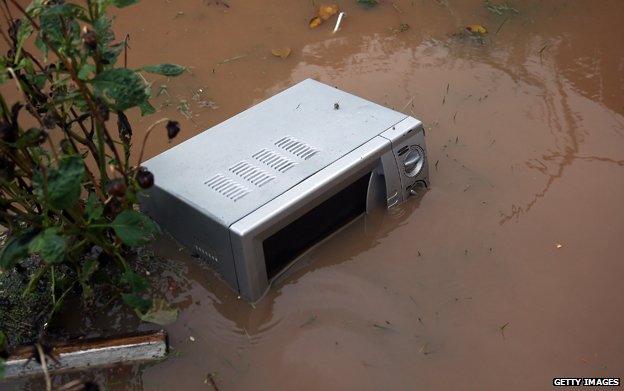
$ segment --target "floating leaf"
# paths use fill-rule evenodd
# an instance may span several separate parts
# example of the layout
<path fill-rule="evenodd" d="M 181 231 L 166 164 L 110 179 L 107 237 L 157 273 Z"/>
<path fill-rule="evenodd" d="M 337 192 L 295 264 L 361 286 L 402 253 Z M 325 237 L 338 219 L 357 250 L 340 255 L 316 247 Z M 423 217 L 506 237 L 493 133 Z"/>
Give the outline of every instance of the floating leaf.
<path fill-rule="evenodd" d="M 158 230 L 157 225 L 147 216 L 139 212 L 132 210 L 125 210 L 116 217 L 110 225 L 124 244 L 131 246 L 136 246 L 148 243 L 151 239 L 153 234 Z"/>
<path fill-rule="evenodd" d="M 488 33 L 487 29 L 483 26 L 479 24 L 473 24 L 466 26 L 466 30 L 473 34 L 478 35 L 484 35 Z"/>
<path fill-rule="evenodd" d="M 33 177 L 33 184 L 35 188 L 35 192 L 42 201 L 47 200 L 52 208 L 60 210 L 72 207 L 79 200 L 81 189 L 81 182 L 84 175 L 84 165 L 81 155 L 73 155 L 61 159 L 58 169 L 52 169 L 47 171 L 47 193 L 44 195 L 45 189 L 44 180 L 41 172 L 37 172 Z"/>
<path fill-rule="evenodd" d="M 128 305 L 134 309 L 141 314 L 145 313 L 151 308 L 152 304 L 151 300 L 145 299 L 138 295 L 134 294 L 122 294 L 122 300 Z"/>
<path fill-rule="evenodd" d="M 362 6 L 370 8 L 375 6 L 378 5 L 378 1 L 376 0 L 356 0 L 357 4 Z"/>
<path fill-rule="evenodd" d="M 112 0 L 112 4 L 118 8 L 121 8 L 138 3 L 139 0 Z"/>
<path fill-rule="evenodd" d="M 123 111 L 132 107 L 142 105 L 149 97 L 147 91 L 147 87 L 137 72 L 126 68 L 117 68 L 104 71 L 96 76 L 91 82 L 99 95 L 105 95 L 114 101 L 115 109 Z"/>
<path fill-rule="evenodd" d="M 151 308 L 145 313 L 140 315 L 141 320 L 148 322 L 154 323 L 160 325 L 167 325 L 174 322 L 178 316 L 178 310 L 174 308 L 170 307 L 166 301 L 162 299 L 157 299 L 152 302 Z"/>
<path fill-rule="evenodd" d="M 141 112 L 141 116 L 150 115 L 156 112 L 156 109 L 147 101 L 145 101 L 140 104 L 139 103 L 139 107 Z"/>
<path fill-rule="evenodd" d="M 5 270 L 9 270 L 13 268 L 16 263 L 28 256 L 28 248 L 31 241 L 36 236 L 36 232 L 31 230 L 10 238 L 5 245 L 0 256 L 0 269 Z"/>
<path fill-rule="evenodd" d="M 291 52 L 291 49 L 288 47 L 283 47 L 285 48 L 276 49 L 272 49 L 271 52 L 274 56 L 279 57 L 280 57 L 283 59 L 285 59 L 290 56 Z"/>
<path fill-rule="evenodd" d="M 166 64 L 161 64 L 144 66 L 142 69 L 146 71 L 146 72 L 158 74 L 166 76 L 177 76 L 183 73 L 187 69 L 184 67 L 176 64 L 172 64 L 164 63 Z"/>
<path fill-rule="evenodd" d="M 64 259 L 67 246 L 65 238 L 59 235 L 59 229 L 55 227 L 47 229 L 35 237 L 29 244 L 29 253 L 37 253 L 42 257 L 45 262 L 52 264 L 61 263 Z"/>
<path fill-rule="evenodd" d="M 125 284 L 129 285 L 133 293 L 138 293 L 146 291 L 149 287 L 148 282 L 143 278 L 130 269 L 126 269 L 122 275 L 120 281 Z"/>
<path fill-rule="evenodd" d="M 315 28 L 321 25 L 323 21 L 322 20 L 320 17 L 316 16 L 317 17 L 312 18 L 309 23 L 310 28 Z"/>
<path fill-rule="evenodd" d="M 319 7 L 318 16 L 320 18 L 324 21 L 328 20 L 328 19 L 339 11 L 339 7 L 337 4 L 333 4 L 329 5 L 324 4 Z"/>

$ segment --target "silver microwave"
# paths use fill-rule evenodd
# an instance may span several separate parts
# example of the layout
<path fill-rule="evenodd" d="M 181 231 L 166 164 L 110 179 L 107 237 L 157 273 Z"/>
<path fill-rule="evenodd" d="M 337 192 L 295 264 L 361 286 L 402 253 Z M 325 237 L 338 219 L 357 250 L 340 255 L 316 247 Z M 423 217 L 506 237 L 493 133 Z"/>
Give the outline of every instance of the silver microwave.
<path fill-rule="evenodd" d="M 217 271 L 225 282 L 248 301 L 256 301 L 261 298 L 271 282 L 301 254 L 355 218 L 380 206 L 390 209 L 405 201 L 421 185 L 428 185 L 428 167 L 424 128 L 419 120 L 311 79 L 307 79 L 147 161 L 144 165 L 155 174 L 156 183 L 141 199 L 141 208 L 175 238 Z"/>

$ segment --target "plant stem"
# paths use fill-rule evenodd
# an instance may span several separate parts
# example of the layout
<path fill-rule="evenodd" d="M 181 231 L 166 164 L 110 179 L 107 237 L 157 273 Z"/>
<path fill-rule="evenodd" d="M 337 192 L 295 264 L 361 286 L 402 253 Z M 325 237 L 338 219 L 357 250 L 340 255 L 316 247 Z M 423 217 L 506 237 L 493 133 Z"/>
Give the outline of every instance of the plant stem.
<path fill-rule="evenodd" d="M 149 136 L 152 131 L 155 127 L 157 125 L 166 121 L 169 121 L 169 118 L 162 118 L 157 121 L 151 124 L 146 131 L 143 140 L 139 156 L 137 164 L 137 167 L 140 167 L 142 160 L 146 143 Z"/>

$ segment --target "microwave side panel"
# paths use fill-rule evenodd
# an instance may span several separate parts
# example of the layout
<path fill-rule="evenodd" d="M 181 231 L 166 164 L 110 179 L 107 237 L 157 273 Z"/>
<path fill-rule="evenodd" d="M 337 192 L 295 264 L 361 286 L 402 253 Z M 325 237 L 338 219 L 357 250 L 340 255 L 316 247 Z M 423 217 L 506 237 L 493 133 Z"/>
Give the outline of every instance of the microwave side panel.
<path fill-rule="evenodd" d="M 149 216 L 180 243 L 187 247 L 192 254 L 198 257 L 216 271 L 234 291 L 239 292 L 238 282 L 232 254 L 228 227 L 222 225 L 205 213 L 184 200 L 168 193 L 155 185 L 142 194 L 140 200 L 141 210 Z"/>

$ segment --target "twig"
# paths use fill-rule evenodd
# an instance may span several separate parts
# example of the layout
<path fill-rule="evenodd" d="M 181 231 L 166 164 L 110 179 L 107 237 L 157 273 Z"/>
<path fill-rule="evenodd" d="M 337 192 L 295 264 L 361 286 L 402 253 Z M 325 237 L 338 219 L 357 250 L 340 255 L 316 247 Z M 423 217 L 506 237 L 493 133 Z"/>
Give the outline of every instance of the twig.
<path fill-rule="evenodd" d="M 41 363 L 42 369 L 44 374 L 46 385 L 46 391 L 51 391 L 51 381 L 46 361 L 45 355 L 41 346 L 39 343 L 36 343 L 35 346 L 37 350 Z"/>
<path fill-rule="evenodd" d="M 509 18 L 506 18 L 499 26 L 495 33 L 495 35 L 497 35 Z"/>
<path fill-rule="evenodd" d="M 340 28 L 343 17 L 347 16 L 345 12 L 340 12 L 337 19 L 336 24 L 332 33 L 335 34 Z"/>
<path fill-rule="evenodd" d="M 169 118 L 162 118 L 160 119 L 149 126 L 145 134 L 140 152 L 139 157 L 137 164 L 137 167 L 139 167 L 142 161 L 145 147 L 148 138 L 150 134 L 155 127 L 157 125 L 166 121 L 169 121 Z"/>
<path fill-rule="evenodd" d="M 217 63 L 217 65 L 221 65 L 227 63 L 246 57 L 246 55 L 238 55 L 233 57 L 225 59 Z"/>
<path fill-rule="evenodd" d="M 411 105 L 414 99 L 414 96 L 412 96 L 410 100 L 404 105 L 402 111 L 404 111 L 407 107 Z"/>
<path fill-rule="evenodd" d="M 207 380 L 211 385 L 214 390 L 214 391 L 218 391 L 220 390 L 216 382 L 212 373 L 209 373 L 206 378 Z"/>

